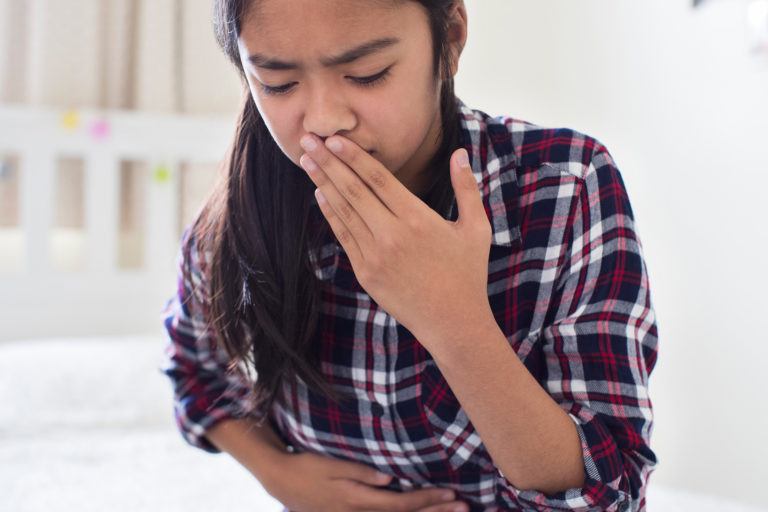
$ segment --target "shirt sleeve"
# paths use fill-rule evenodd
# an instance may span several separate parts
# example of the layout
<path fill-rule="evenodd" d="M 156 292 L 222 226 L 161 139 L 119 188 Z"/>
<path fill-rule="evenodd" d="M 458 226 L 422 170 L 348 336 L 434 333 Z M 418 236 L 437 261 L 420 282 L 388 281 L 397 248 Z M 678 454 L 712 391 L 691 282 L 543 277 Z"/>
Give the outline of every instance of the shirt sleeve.
<path fill-rule="evenodd" d="M 177 291 L 164 305 L 162 314 L 165 329 L 167 333 L 160 369 L 170 380 L 173 388 L 173 407 L 176 424 L 183 438 L 191 445 L 211 453 L 221 453 L 205 436 L 206 431 L 224 419 L 245 417 L 248 413 L 246 399 L 251 389 L 251 383 L 242 371 L 228 371 L 231 360 L 221 345 L 216 343 L 216 338 L 208 324 L 209 294 L 194 238 L 187 227 L 182 236 L 181 247 L 176 257 L 177 279 Z"/>
<path fill-rule="evenodd" d="M 556 279 L 546 327 L 532 334 L 542 346 L 546 363 L 546 375 L 542 382 L 548 392 L 573 420 L 580 438 L 586 479 L 583 486 L 552 494 L 531 490 L 518 490 L 498 471 L 496 482 L 498 494 L 509 505 L 527 510 L 618 511 L 645 509 L 645 493 L 649 476 L 657 464 L 656 456 L 650 447 L 653 415 L 648 390 L 648 379 L 657 359 L 657 329 L 641 243 L 635 229 L 634 216 L 622 177 L 607 149 L 598 143 L 586 173 L 577 182 L 569 216 L 570 228 L 561 271 Z"/>

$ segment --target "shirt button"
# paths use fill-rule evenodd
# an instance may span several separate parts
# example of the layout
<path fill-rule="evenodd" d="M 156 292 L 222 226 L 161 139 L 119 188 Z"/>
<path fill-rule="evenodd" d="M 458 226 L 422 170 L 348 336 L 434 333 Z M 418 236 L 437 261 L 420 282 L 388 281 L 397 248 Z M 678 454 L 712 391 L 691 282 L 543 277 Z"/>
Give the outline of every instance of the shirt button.
<path fill-rule="evenodd" d="M 372 412 L 375 416 L 379 417 L 383 416 L 384 412 L 384 407 L 383 409 L 382 405 L 377 402 L 372 402 L 371 404 L 371 408 Z"/>

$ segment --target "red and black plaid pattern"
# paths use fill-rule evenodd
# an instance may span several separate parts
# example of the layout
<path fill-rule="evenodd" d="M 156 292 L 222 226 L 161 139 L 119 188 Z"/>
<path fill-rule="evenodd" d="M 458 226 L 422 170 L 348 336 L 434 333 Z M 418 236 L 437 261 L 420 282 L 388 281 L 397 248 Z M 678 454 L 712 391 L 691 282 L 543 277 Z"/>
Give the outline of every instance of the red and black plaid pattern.
<path fill-rule="evenodd" d="M 398 491 L 433 486 L 452 488 L 474 510 L 538 510 L 609 511 L 644 510 L 648 479 L 658 462 L 650 446 L 653 417 L 647 382 L 657 358 L 657 327 L 649 289 L 648 274 L 627 191 L 618 168 L 605 146 L 590 136 L 565 128 L 546 128 L 506 116 L 492 117 L 457 100 L 462 144 L 467 150 L 493 231 L 488 270 L 488 298 L 498 323 L 523 364 L 575 423 L 581 440 L 586 478 L 585 486 L 549 495 L 533 490 L 517 490 L 499 471 L 431 356 L 411 334 L 370 298 L 357 282 L 346 254 L 331 234 L 319 251 L 309 253 L 323 285 L 322 315 L 315 338 L 323 373 L 334 386 L 353 394 L 354 400 L 336 405 L 306 386 L 302 379 L 284 384 L 283 401 L 269 412 L 269 421 L 280 437 L 296 451 L 310 451 L 369 465 L 394 476 L 389 488 Z M 212 453 L 219 451 L 205 438 L 206 429 L 226 418 L 240 417 L 249 386 L 246 368 L 240 377 L 225 374 L 228 358 L 206 326 L 208 300 L 205 266 L 208 259 L 196 251 L 193 237 L 187 229 L 181 241 L 177 292 L 164 305 L 163 318 L 168 333 L 161 370 L 170 378 L 175 393 L 174 412 L 182 436 L 192 445 Z M 191 262 L 191 273 L 182 272 L 182 261 Z M 456 220 L 455 201 L 447 219 Z"/>

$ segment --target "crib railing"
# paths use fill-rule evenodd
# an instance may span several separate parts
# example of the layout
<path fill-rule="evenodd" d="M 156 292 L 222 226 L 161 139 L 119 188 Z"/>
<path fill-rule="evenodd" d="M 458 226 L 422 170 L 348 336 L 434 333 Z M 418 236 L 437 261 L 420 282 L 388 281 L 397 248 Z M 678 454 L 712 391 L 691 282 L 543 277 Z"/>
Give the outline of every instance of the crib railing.
<path fill-rule="evenodd" d="M 0 340 L 38 337 L 149 333 L 161 329 L 159 312 L 164 300 L 175 290 L 175 258 L 181 229 L 201 199 L 184 197 L 181 186 L 187 167 L 203 166 L 211 183 L 225 154 L 234 126 L 234 118 L 209 118 L 114 111 L 68 111 L 11 106 L 0 106 L 0 224 Z M 82 222 L 78 229 L 56 227 L 56 181 L 60 158 L 82 158 Z M 119 227 L 125 214 L 119 206 L 124 203 L 127 161 L 146 170 L 140 179 L 134 179 L 131 194 L 141 210 L 135 233 L 140 233 L 141 244 L 134 243 L 133 236 L 121 233 Z M 81 266 L 64 269 L 55 262 L 68 261 L 67 250 L 82 250 Z M 129 267 L 120 264 L 120 252 L 132 249 L 140 253 L 140 264 Z M 182 203 L 187 205 L 187 218 L 183 218 Z"/>

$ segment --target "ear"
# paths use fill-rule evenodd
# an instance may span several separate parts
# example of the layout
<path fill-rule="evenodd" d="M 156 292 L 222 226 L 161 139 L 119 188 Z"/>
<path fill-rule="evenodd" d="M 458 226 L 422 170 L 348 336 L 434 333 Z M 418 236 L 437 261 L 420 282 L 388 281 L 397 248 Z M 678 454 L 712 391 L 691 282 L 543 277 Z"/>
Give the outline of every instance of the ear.
<path fill-rule="evenodd" d="M 451 76 L 455 76 L 458 70 L 459 59 L 465 45 L 468 33 L 467 12 L 464 4 L 464 0 L 455 0 L 453 4 L 449 18 L 447 32 L 447 43 L 450 47 L 451 61 Z"/>

